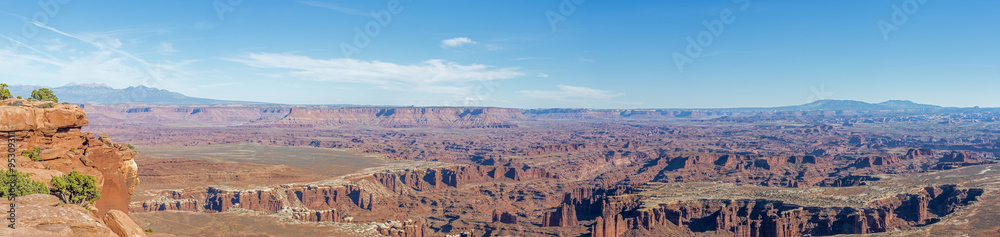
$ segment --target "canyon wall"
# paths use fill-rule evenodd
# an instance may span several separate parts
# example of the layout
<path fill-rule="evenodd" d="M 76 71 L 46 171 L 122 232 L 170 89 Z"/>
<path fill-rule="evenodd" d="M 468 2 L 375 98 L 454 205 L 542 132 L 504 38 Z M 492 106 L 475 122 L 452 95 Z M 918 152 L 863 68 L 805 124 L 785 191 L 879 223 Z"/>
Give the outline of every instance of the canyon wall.
<path fill-rule="evenodd" d="M 696 118 L 733 115 L 733 112 L 683 110 L 604 110 L 582 109 L 537 109 L 527 110 L 507 108 L 472 107 L 371 107 L 320 106 L 258 105 L 214 105 L 208 106 L 186 105 L 88 105 L 82 105 L 88 113 L 103 120 L 132 124 L 147 122 L 200 124 L 204 125 L 284 127 L 311 127 L 357 125 L 403 128 L 421 126 L 464 128 L 508 128 L 518 126 L 513 122 L 537 119 L 620 119 L 624 118 L 637 119 Z"/>
<path fill-rule="evenodd" d="M 51 180 L 42 177 L 52 177 L 51 172 L 41 170 L 57 171 L 60 175 L 75 171 L 95 177 L 102 196 L 95 204 L 101 217 L 111 209 L 127 212 L 133 191 L 138 182 L 137 166 L 133 159 L 137 153 L 126 145 L 116 143 L 110 140 L 107 135 L 95 136 L 91 133 L 84 133 L 79 130 L 89 124 L 83 109 L 73 105 L 56 104 L 53 108 L 40 108 L 41 102 L 27 106 L 0 106 L 0 136 L 6 137 L 9 132 L 14 132 L 15 150 L 21 151 L 39 148 L 41 152 L 37 162 L 25 157 L 17 156 L 17 166 L 20 171 L 30 173 L 44 173 L 48 175 L 36 176 L 41 181 L 47 183 Z"/>
<path fill-rule="evenodd" d="M 352 177 L 339 184 L 312 184 L 280 185 L 263 188 L 241 189 L 218 187 L 209 187 L 202 193 L 186 190 L 161 191 L 158 198 L 132 204 L 132 212 L 164 211 L 171 210 L 206 212 L 225 212 L 236 209 L 240 209 L 266 213 L 287 213 L 295 220 L 315 222 L 344 222 L 361 223 L 390 221 L 377 226 L 377 232 L 387 236 L 423 236 L 426 228 L 425 220 L 417 218 L 410 220 L 412 213 L 421 213 L 431 208 L 440 208 L 446 202 L 450 202 L 448 195 L 472 185 L 477 185 L 486 192 L 496 192 L 485 188 L 501 183 L 526 182 L 558 178 L 554 174 L 542 169 L 528 167 L 523 165 L 519 167 L 472 165 L 457 165 L 435 168 L 383 171 Z M 560 226 L 576 225 L 574 214 L 574 206 L 566 206 L 563 219 L 555 218 L 556 222 L 569 222 L 555 225 Z M 508 211 L 494 213 L 498 223 L 518 224 L 518 216 Z M 455 226 L 454 231 L 466 227 Z"/>
<path fill-rule="evenodd" d="M 591 232 L 593 237 L 616 237 L 634 229 L 639 229 L 672 233 L 689 233 L 713 231 L 719 233 L 730 233 L 734 236 L 775 236 L 779 237 L 809 235 L 820 236 L 824 235 L 877 233 L 936 223 L 939 217 L 949 214 L 959 207 L 970 204 L 983 194 L 984 189 L 961 189 L 951 185 L 928 187 L 918 193 L 904 194 L 876 201 L 862 208 L 842 207 L 806 207 L 773 200 L 702 200 L 677 203 L 661 204 L 653 208 L 636 209 L 624 212 L 605 212 L 597 218 Z M 606 204 L 602 204 L 601 209 L 608 208 Z"/>
<path fill-rule="evenodd" d="M 427 108 L 405 107 L 347 107 L 325 106 L 255 106 L 251 105 L 235 106 L 188 106 L 98 105 L 83 105 L 87 111 L 103 120 L 116 121 L 130 124 L 147 122 L 166 123 L 179 123 L 207 125 L 266 127 L 314 127 L 356 125 L 388 127 L 404 127 L 427 126 L 467 128 L 508 128 L 516 125 L 510 122 L 528 119 L 518 109 L 498 108 L 465 108 L 443 107 Z"/>
<path fill-rule="evenodd" d="M 22 156 L 20 152 L 15 152 L 16 169 L 20 172 L 29 174 L 30 179 L 49 184 L 52 177 L 74 172 L 95 177 L 96 185 L 102 196 L 87 209 L 72 204 L 58 205 L 59 199 L 54 196 L 37 194 L 23 201 L 14 201 L 21 204 L 18 209 L 19 229 L 0 231 L 0 235 L 11 236 L 50 236 L 56 234 L 53 230 L 83 236 L 114 236 L 126 234 L 144 235 L 132 221 L 121 213 L 128 212 L 134 188 L 139 182 L 136 164 L 133 159 L 136 153 L 130 146 L 113 142 L 104 134 L 97 136 L 80 130 L 89 124 L 83 109 L 75 105 L 35 102 L 17 99 L 8 99 L 0 102 L 0 136 L 10 140 L 9 134 L 13 133 L 14 151 L 40 150 L 34 158 Z"/>

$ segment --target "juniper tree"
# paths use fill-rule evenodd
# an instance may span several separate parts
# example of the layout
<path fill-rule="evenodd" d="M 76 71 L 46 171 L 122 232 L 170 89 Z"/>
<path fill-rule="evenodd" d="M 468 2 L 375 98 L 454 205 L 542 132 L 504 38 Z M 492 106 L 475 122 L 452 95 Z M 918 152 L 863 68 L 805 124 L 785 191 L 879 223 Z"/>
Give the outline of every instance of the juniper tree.
<path fill-rule="evenodd" d="M 71 173 L 57 177 L 53 177 L 50 183 L 54 187 L 53 194 L 59 197 L 64 203 L 82 205 L 101 198 L 100 193 L 96 185 L 96 178 L 92 176 L 79 174 L 77 171 L 72 171 Z"/>
<path fill-rule="evenodd" d="M 10 92 L 8 88 L 8 85 L 4 83 L 0 83 L 0 100 L 12 98 L 13 97 Z"/>
<path fill-rule="evenodd" d="M 23 196 L 37 193 L 48 194 L 51 192 L 44 183 L 30 179 L 28 174 L 15 171 L 12 172 L 5 169 L 0 171 L 0 193 L 0 197 L 6 198 Z"/>
<path fill-rule="evenodd" d="M 39 101 L 52 101 L 58 103 L 58 99 L 57 97 L 50 89 L 46 88 L 40 88 L 36 90 L 33 90 L 31 94 L 31 98 L 32 98 Z"/>

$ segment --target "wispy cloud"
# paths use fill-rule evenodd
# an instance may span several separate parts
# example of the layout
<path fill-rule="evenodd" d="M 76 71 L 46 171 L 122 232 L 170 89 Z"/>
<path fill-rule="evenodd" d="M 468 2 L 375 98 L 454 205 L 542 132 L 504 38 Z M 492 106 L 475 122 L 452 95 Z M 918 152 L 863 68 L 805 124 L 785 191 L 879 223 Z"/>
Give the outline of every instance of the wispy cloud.
<path fill-rule="evenodd" d="M 363 16 L 369 16 L 371 15 L 362 11 L 333 4 L 331 3 L 320 2 L 310 1 L 302 1 L 299 3 L 307 5 L 336 11 L 347 14 Z"/>
<path fill-rule="evenodd" d="M 441 41 L 441 47 L 444 48 L 454 48 L 469 44 L 477 44 L 477 42 L 476 42 L 471 39 L 467 37 L 458 37 L 456 38 L 448 39 Z"/>
<path fill-rule="evenodd" d="M 349 58 L 317 59 L 304 56 L 289 54 L 261 53 L 252 53 L 243 57 L 230 60 L 242 63 L 252 67 L 270 69 L 289 70 L 283 76 L 310 80 L 373 85 L 381 89 L 427 92 L 441 94 L 466 94 L 475 87 L 472 82 L 509 79 L 524 76 L 517 67 L 501 68 L 478 64 L 465 65 L 440 59 L 431 59 L 415 64 L 406 65 L 377 61 L 365 61 Z"/>
<path fill-rule="evenodd" d="M 558 90 L 550 91 L 528 90 L 519 91 L 518 94 L 533 98 L 565 101 L 572 100 L 607 100 L 624 95 L 621 93 L 615 93 L 610 91 L 581 87 L 565 85 L 558 85 Z"/>
<path fill-rule="evenodd" d="M 25 43 L 9 37 L 5 35 L 1 34 L 0 33 L 0 38 L 3 38 L 8 40 L 14 43 L 18 46 L 27 48 L 38 53 L 46 56 L 51 59 L 52 59 L 56 58 L 51 55 L 36 48 L 30 46 L 26 44 Z"/>
<path fill-rule="evenodd" d="M 170 55 L 173 53 L 177 52 L 176 48 L 175 50 L 172 43 L 166 42 L 161 42 L 160 44 L 155 47 L 155 49 L 159 54 L 166 55 Z"/>
<path fill-rule="evenodd" d="M 491 51 L 503 50 L 505 48 L 499 45 L 491 44 L 485 44 L 486 48 Z"/>
<path fill-rule="evenodd" d="M 127 57 L 147 66 L 151 66 L 152 65 L 145 60 L 135 56 L 129 52 L 119 49 L 123 45 L 119 39 L 110 37 L 84 36 L 80 36 L 64 32 L 37 22 L 31 22 L 41 28 L 46 29 L 58 34 L 79 40 L 92 45 L 101 49 Z"/>
<path fill-rule="evenodd" d="M 0 67 L 0 74 L 31 81 L 46 81 L 52 83 L 65 83 L 85 81 L 100 82 L 120 87 L 141 84 L 152 86 L 165 82 L 167 79 L 188 74 L 178 71 L 183 64 L 165 63 L 152 63 L 127 51 L 126 43 L 133 44 L 137 42 L 136 38 L 123 42 L 118 35 L 123 34 L 165 34 L 164 30 L 147 29 L 137 30 L 119 30 L 104 32 L 80 33 L 70 33 L 31 20 L 22 16 L 14 15 L 39 28 L 60 35 L 55 38 L 43 38 L 35 42 L 41 46 L 33 47 L 5 36 L 1 37 L 11 41 L 24 48 L 29 49 L 34 52 L 24 52 L 16 47 L 0 49 L 0 62 L 4 62 Z M 72 47 L 79 44 L 63 42 L 68 39 L 85 43 L 84 47 Z M 38 50 L 39 47 L 47 51 Z M 85 47 L 89 45 L 95 48 Z"/>
<path fill-rule="evenodd" d="M 551 75 L 544 73 L 539 73 L 538 72 L 537 77 L 546 78 L 547 78 Z"/>
<path fill-rule="evenodd" d="M 48 51 L 52 51 L 56 52 L 60 51 L 67 46 L 67 44 L 63 42 L 59 38 L 56 38 L 52 39 L 41 39 L 40 41 L 46 45 L 42 46 Z"/>
<path fill-rule="evenodd" d="M 106 83 L 117 86 L 135 85 L 135 82 L 151 75 L 144 67 L 138 67 L 131 64 L 129 59 L 120 56 L 110 51 L 93 51 L 80 56 L 76 56 L 69 60 L 50 60 L 8 50 L 0 50 L 0 61 L 4 62 L 0 67 L 0 74 L 18 78 L 30 78 L 29 80 L 43 81 L 62 84 L 85 81 Z"/>
<path fill-rule="evenodd" d="M 540 60 L 547 59 L 549 58 L 537 57 L 523 57 L 519 58 L 514 58 L 510 60 L 514 60 L 517 61 L 526 60 Z"/>

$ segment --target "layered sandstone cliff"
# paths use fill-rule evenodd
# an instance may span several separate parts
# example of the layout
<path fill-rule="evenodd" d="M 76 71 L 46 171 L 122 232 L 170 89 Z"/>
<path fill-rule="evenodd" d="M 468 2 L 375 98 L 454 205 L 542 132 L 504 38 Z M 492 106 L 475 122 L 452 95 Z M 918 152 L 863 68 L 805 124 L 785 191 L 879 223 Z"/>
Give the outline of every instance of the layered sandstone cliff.
<path fill-rule="evenodd" d="M 207 125 L 267 127 L 315 127 L 352 125 L 391 127 L 410 127 L 421 126 L 471 128 L 507 128 L 517 126 L 510 122 L 528 119 L 518 109 L 498 108 L 468 108 L 446 107 L 419 108 L 413 107 L 367 107 L 305 106 L 189 106 L 181 107 L 138 105 L 83 105 L 87 110 L 104 120 L 128 123 L 154 122 L 159 123 L 178 123 Z"/>
<path fill-rule="evenodd" d="M 74 105 L 58 104 L 43 102 L 32 102 L 14 99 L 8 99 L 0 103 L 0 135 L 6 139 L 13 133 L 14 147 L 17 152 L 16 169 L 21 172 L 28 173 L 30 178 L 48 184 L 52 177 L 76 171 L 82 174 L 95 176 L 97 188 L 101 191 L 101 198 L 95 202 L 90 211 L 86 211 L 98 222 L 110 218 L 117 221 L 119 217 L 107 217 L 107 213 L 112 210 L 127 212 L 135 186 L 139 183 L 136 163 L 132 159 L 137 153 L 127 145 L 118 144 L 108 139 L 107 135 L 96 136 L 90 133 L 80 132 L 81 128 L 89 124 L 83 109 Z M 20 155 L 20 151 L 38 149 L 40 154 L 34 159 Z M 60 207 L 46 208 L 56 212 L 61 212 Z M 43 219 L 48 215 L 40 212 Z M 30 205 L 45 206 L 49 204 L 37 204 Z M 21 101 L 18 106 L 14 101 Z"/>
<path fill-rule="evenodd" d="M 487 187 L 504 183 L 541 181 L 557 178 L 553 173 L 537 168 L 500 166 L 457 165 L 443 167 L 375 172 L 370 174 L 359 174 L 341 182 L 318 184 L 294 184 L 244 189 L 221 187 L 210 187 L 198 194 L 195 190 L 175 191 L 165 191 L 156 199 L 133 203 L 132 212 L 164 211 L 173 210 L 207 212 L 251 211 L 272 214 L 286 215 L 296 220 L 313 222 L 380 223 L 376 231 L 387 236 L 423 236 L 428 224 L 425 219 L 415 218 L 414 213 L 423 213 L 430 209 L 452 204 L 449 195 L 473 187 L 483 188 L 483 192 L 490 192 Z M 518 217 L 510 212 L 496 213 L 497 222 L 518 224 Z M 575 225 L 575 222 L 559 224 L 564 226 Z M 455 231 L 467 227 L 454 226 Z M 562 218 L 567 221 L 576 219 Z M 573 212 L 570 206 L 567 212 Z"/>
<path fill-rule="evenodd" d="M 595 195 L 591 197 L 605 200 L 596 202 L 586 209 L 596 209 L 600 211 L 591 229 L 592 237 L 617 237 L 636 230 L 648 232 L 671 233 L 675 235 L 693 235 L 705 232 L 725 233 L 735 236 L 786 236 L 856 234 L 879 233 L 936 223 L 942 216 L 950 214 L 958 208 L 971 203 L 984 193 L 983 189 L 965 189 L 950 185 L 934 187 L 928 187 L 916 193 L 902 194 L 873 202 L 863 208 L 843 207 L 817 207 L 801 206 L 780 201 L 763 199 L 751 200 L 702 200 L 664 204 L 651 208 L 621 210 L 620 200 L 609 199 L 610 196 Z"/>

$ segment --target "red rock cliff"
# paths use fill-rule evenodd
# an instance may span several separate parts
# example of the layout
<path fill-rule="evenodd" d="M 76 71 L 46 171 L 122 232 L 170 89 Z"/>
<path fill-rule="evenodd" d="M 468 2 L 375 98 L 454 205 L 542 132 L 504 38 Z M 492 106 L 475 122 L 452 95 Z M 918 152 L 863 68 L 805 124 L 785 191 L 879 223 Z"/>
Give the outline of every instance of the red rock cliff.
<path fill-rule="evenodd" d="M 14 202 L 18 204 L 17 229 L 5 228 L 0 229 L 0 236 L 54 236 L 60 233 L 67 236 L 146 236 L 144 232 L 126 215 L 135 186 L 139 183 L 136 164 L 132 158 L 137 154 L 129 146 L 113 143 L 105 134 L 97 137 L 90 133 L 80 132 L 81 128 L 89 124 L 83 109 L 74 105 L 57 104 L 46 102 L 32 102 L 16 99 L 0 100 L 0 134 L 6 142 L 13 133 L 16 169 L 21 172 L 29 174 L 30 178 L 48 184 L 52 177 L 76 171 L 82 174 L 94 176 L 102 197 L 89 210 L 73 204 L 63 204 L 55 195 L 35 194 L 17 198 Z M 33 157 L 20 156 L 20 151 L 39 149 L 40 153 Z"/>
<path fill-rule="evenodd" d="M 6 137 L 9 132 L 14 132 L 16 150 L 21 151 L 39 148 L 41 152 L 38 162 L 26 157 L 17 157 L 17 167 L 19 171 L 32 174 L 33 179 L 48 183 L 52 176 L 68 173 L 75 170 L 83 174 L 95 176 L 102 196 L 95 204 L 98 210 L 98 216 L 103 216 L 110 210 L 117 210 L 127 212 L 135 186 L 139 183 L 136 164 L 133 158 L 137 153 L 127 146 L 112 142 L 105 134 L 97 137 L 90 133 L 84 133 L 79 130 L 88 124 L 84 110 L 74 105 L 56 104 L 51 108 L 42 108 L 43 102 L 24 102 L 23 106 L 6 105 L 13 100 L 8 100 L 0 108 L 0 136 Z"/>
<path fill-rule="evenodd" d="M 212 125 L 231 125 L 297 127 L 360 125 L 391 127 L 433 126 L 440 127 L 497 128 L 515 127 L 512 121 L 529 119 L 519 109 L 497 108 L 467 108 L 445 107 L 422 108 L 414 107 L 362 107 L 358 108 L 326 106 L 256 106 L 250 105 L 228 106 L 181 106 L 121 105 L 85 105 L 87 111 L 99 116 L 101 120 L 110 122 L 135 124 L 148 122 L 163 123 L 178 123 Z"/>
<path fill-rule="evenodd" d="M 896 229 L 905 229 L 915 226 L 936 222 L 938 217 L 946 215 L 954 211 L 957 207 L 969 204 L 985 191 L 981 189 L 959 189 L 952 185 L 936 187 L 928 187 L 923 191 L 913 194 L 903 194 L 874 202 L 863 208 L 839 207 L 804 207 L 773 200 L 703 200 L 680 203 L 662 204 L 657 207 L 632 212 L 606 213 L 597 218 L 592 228 L 592 237 L 617 237 L 632 229 L 666 231 L 670 233 L 687 233 L 692 236 L 695 232 L 717 231 L 723 233 L 731 233 L 735 236 L 774 236 L 778 237 L 812 235 L 863 234 L 884 232 Z"/>

